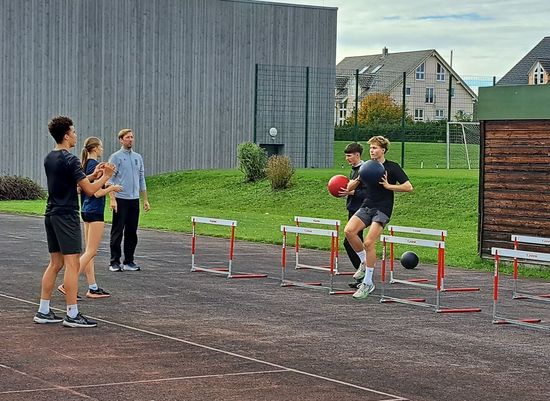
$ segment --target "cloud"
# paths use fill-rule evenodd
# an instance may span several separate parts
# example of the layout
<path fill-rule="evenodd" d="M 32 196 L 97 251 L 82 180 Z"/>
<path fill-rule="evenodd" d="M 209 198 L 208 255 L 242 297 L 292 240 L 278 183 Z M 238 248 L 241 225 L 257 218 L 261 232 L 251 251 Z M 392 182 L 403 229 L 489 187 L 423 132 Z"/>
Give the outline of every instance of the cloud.
<path fill-rule="evenodd" d="M 453 20 L 474 21 L 478 21 L 489 20 L 494 19 L 491 17 L 483 16 L 476 13 L 466 13 L 464 14 L 460 14 L 438 15 L 430 15 L 417 17 L 414 19 L 421 20 Z"/>

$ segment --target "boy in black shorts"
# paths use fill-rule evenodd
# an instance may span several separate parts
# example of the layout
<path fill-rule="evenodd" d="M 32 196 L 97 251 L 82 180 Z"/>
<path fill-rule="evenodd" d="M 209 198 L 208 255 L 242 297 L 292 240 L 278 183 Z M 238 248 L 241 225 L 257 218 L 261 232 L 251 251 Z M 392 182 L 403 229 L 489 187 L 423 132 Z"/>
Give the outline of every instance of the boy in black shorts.
<path fill-rule="evenodd" d="M 114 173 L 115 167 L 108 163 L 103 163 L 88 177 L 84 174 L 79 159 L 68 151 L 76 145 L 77 137 L 73 122 L 69 117 L 61 116 L 52 119 L 48 125 L 48 130 L 56 142 L 56 147 L 45 157 L 44 164 L 48 188 L 48 196 L 45 217 L 45 224 L 50 260 L 42 278 L 41 297 L 39 309 L 34 318 L 35 323 L 57 323 L 62 321 L 64 326 L 73 327 L 94 327 L 98 324 L 79 313 L 77 303 L 77 294 L 79 267 L 79 259 L 81 251 L 81 233 L 77 192 L 77 184 L 87 195 L 92 195 L 103 186 Z M 66 293 L 67 316 L 63 319 L 57 317 L 50 308 L 50 301 L 57 275 L 65 265 L 64 286 Z M 90 179 L 95 181 L 91 184 Z"/>
<path fill-rule="evenodd" d="M 394 201 L 394 192 L 412 192 L 413 188 L 407 176 L 397 163 L 384 159 L 389 146 L 389 141 L 382 136 L 374 136 L 369 141 L 371 159 L 382 163 L 386 171 L 379 183 L 360 182 L 360 177 L 349 182 L 347 190 L 352 191 L 361 184 L 366 186 L 366 197 L 361 207 L 349 220 L 344 230 L 346 238 L 361 260 L 361 264 L 353 277 L 358 280 L 364 280 L 353 295 L 353 299 L 364 299 L 374 290 L 375 286 L 372 280 L 376 259 L 376 244 L 385 226 L 389 221 L 392 213 Z M 370 226 L 369 231 L 363 243 L 359 237 L 358 233 Z"/>

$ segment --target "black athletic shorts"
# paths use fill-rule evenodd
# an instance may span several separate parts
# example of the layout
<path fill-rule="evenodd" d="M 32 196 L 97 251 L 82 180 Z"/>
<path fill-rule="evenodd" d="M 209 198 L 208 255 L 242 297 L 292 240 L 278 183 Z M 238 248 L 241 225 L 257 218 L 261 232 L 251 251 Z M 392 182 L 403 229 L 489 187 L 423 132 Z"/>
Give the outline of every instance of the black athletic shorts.
<path fill-rule="evenodd" d="M 64 255 L 76 254 L 80 254 L 82 250 L 82 245 L 80 221 L 77 213 L 71 213 L 73 214 L 50 215 L 45 216 L 45 226 L 49 253 L 55 253 L 60 252 Z"/>
<path fill-rule="evenodd" d="M 104 213 L 90 212 L 81 212 L 81 216 L 83 221 L 88 223 L 95 222 L 104 222 Z"/>
<path fill-rule="evenodd" d="M 366 227 L 371 226 L 372 222 L 376 222 L 381 224 L 384 228 L 390 219 L 386 214 L 382 212 L 377 209 L 371 209 L 362 207 L 353 215 L 360 219 L 364 223 Z"/>

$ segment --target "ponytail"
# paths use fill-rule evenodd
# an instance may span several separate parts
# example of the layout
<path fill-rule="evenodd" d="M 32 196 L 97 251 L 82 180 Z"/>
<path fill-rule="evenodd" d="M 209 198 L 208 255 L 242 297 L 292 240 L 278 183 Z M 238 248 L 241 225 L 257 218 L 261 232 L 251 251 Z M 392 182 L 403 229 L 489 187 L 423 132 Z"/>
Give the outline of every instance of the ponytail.
<path fill-rule="evenodd" d="M 101 144 L 101 140 L 99 138 L 95 137 L 87 137 L 84 143 L 84 146 L 81 153 L 81 164 L 84 171 L 85 173 L 87 166 L 90 152 Z"/>

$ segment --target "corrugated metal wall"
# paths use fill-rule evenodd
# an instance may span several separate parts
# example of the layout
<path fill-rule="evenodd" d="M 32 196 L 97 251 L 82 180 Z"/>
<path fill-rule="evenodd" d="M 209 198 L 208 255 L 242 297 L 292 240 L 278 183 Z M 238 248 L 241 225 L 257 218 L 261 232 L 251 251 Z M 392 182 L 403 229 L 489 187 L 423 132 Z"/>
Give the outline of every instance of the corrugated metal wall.
<path fill-rule="evenodd" d="M 253 139 L 254 73 L 256 63 L 334 68 L 336 52 L 336 9 L 231 0 L 0 0 L 0 145 L 2 149 L 0 173 L 28 176 L 44 184 L 42 158 L 55 145 L 47 130 L 47 122 L 53 115 L 64 114 L 73 117 L 79 136 L 78 153 L 85 137 L 95 135 L 104 139 L 105 158 L 119 147 L 115 134 L 122 128 L 133 128 L 137 137 L 136 150 L 143 155 L 148 175 L 184 169 L 225 168 L 235 166 L 237 143 Z M 311 155 L 318 158 L 313 165 L 327 166 L 331 159 L 325 154 Z M 332 131 L 327 129 L 327 144 L 332 142 Z M 327 113 L 332 114 L 332 105 L 327 101 Z"/>

